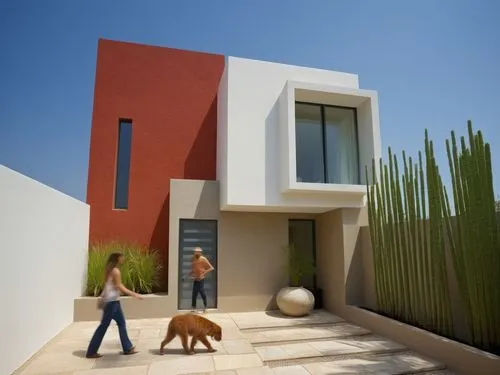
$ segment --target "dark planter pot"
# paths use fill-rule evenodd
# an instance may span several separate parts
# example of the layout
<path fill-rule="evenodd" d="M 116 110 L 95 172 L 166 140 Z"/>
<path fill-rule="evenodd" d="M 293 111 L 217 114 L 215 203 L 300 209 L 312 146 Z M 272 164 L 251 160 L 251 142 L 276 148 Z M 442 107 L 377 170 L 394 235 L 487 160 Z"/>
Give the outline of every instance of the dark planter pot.
<path fill-rule="evenodd" d="M 324 308 L 323 307 L 323 293 L 322 289 L 318 288 L 306 288 L 313 293 L 315 299 L 315 303 L 314 308 L 315 310 Z"/>

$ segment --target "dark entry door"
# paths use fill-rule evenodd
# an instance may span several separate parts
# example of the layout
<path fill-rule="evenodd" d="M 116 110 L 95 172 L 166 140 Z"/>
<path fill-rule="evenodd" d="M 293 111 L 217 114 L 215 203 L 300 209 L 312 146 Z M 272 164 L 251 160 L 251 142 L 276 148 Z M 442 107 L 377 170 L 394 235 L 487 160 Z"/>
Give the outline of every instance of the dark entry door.
<path fill-rule="evenodd" d="M 204 220 L 180 219 L 179 246 L 179 279 L 178 310 L 185 310 L 191 309 L 192 283 L 192 279 L 187 278 L 183 281 L 183 276 L 187 275 L 191 270 L 191 263 L 193 252 L 196 247 L 201 247 L 204 255 L 214 267 L 215 271 L 210 272 L 205 279 L 205 288 L 207 295 L 207 308 L 217 308 L 217 220 Z M 202 306 L 201 298 L 199 295 L 198 306 Z"/>
<path fill-rule="evenodd" d="M 306 252 L 309 258 L 314 262 L 314 266 L 316 266 L 316 252 L 315 229 L 315 221 L 308 219 L 289 219 L 289 244 L 293 243 L 298 251 Z M 316 274 L 311 275 L 311 276 L 303 278 L 302 282 L 302 286 L 313 289 L 316 287 Z"/>

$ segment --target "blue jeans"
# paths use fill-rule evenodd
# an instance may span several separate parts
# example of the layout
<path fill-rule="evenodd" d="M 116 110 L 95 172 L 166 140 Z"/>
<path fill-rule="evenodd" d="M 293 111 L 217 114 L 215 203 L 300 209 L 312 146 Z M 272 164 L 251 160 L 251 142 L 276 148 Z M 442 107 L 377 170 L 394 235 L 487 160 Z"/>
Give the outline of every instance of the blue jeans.
<path fill-rule="evenodd" d="M 128 336 L 126 326 L 125 318 L 119 301 L 111 301 L 106 304 L 103 311 L 101 322 L 94 334 L 89 344 L 87 351 L 87 356 L 95 355 L 98 351 L 107 330 L 112 320 L 116 321 L 118 327 L 120 339 L 123 351 L 125 353 L 131 350 L 133 346 Z"/>
<path fill-rule="evenodd" d="M 193 282 L 192 297 L 192 309 L 196 309 L 196 303 L 198 294 L 200 294 L 202 298 L 204 305 L 205 309 L 207 306 L 207 298 L 204 287 L 204 279 L 200 279 L 202 280 L 194 280 Z"/>

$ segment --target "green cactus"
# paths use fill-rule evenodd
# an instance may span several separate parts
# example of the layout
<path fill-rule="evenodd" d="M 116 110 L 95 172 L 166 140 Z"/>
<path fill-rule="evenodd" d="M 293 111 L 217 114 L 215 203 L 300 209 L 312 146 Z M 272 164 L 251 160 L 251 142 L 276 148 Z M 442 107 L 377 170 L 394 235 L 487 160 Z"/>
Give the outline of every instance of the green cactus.
<path fill-rule="evenodd" d="M 382 312 L 396 318 L 448 336 L 452 329 L 451 306 L 448 288 L 444 247 L 442 183 L 434 156 L 433 145 L 428 139 L 426 130 L 425 145 L 426 166 L 424 170 L 421 153 L 419 156 L 419 164 L 413 164 L 413 160 L 403 153 L 403 171 L 400 173 L 397 157 L 388 149 L 388 165 L 383 164 L 380 159 L 380 179 L 376 179 L 375 160 L 372 164 L 372 184 L 367 186 L 370 231 L 374 255 L 375 278 L 378 309 Z M 428 227 L 423 219 L 429 219 Z M 368 170 L 366 170 L 366 179 L 368 184 Z"/>
<path fill-rule="evenodd" d="M 374 255 L 375 281 L 378 308 L 381 312 L 446 336 L 453 336 L 453 330 L 445 248 L 448 241 L 453 266 L 465 308 L 472 345 L 488 350 L 500 347 L 500 222 L 497 215 L 493 186 L 490 145 L 484 142 L 481 132 L 474 133 L 470 120 L 468 126 L 468 145 L 464 136 L 458 144 L 454 131 L 446 142 L 446 147 L 451 177 L 453 206 L 443 183 L 435 158 L 433 144 L 425 130 L 424 154 L 419 152 L 417 164 L 403 152 L 403 170 L 400 176 L 397 158 L 389 148 L 388 166 L 379 159 L 379 176 L 377 180 L 376 161 L 372 162 L 371 174 L 373 179 L 370 185 L 368 167 L 366 173 L 370 233 Z"/>
<path fill-rule="evenodd" d="M 454 267 L 465 308 L 470 331 L 472 345 L 489 350 L 500 346 L 500 293 L 500 246 L 499 225 L 495 206 L 495 202 L 492 178 L 491 153 L 489 144 L 484 142 L 481 132 L 473 133 L 472 123 L 468 120 L 468 146 L 464 137 L 460 138 L 460 150 L 454 132 L 451 133 L 451 141 L 445 141 L 451 176 L 455 216 L 454 221 L 449 202 L 445 204 L 446 224 Z"/>

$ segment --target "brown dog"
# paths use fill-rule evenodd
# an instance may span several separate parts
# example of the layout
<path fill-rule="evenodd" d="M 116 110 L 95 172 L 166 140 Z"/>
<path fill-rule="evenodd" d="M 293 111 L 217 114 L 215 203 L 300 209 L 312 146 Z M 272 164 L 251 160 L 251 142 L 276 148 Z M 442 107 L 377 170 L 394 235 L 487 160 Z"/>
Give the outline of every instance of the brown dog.
<path fill-rule="evenodd" d="M 217 341 L 221 341 L 222 337 L 222 331 L 220 326 L 209 320 L 199 315 L 189 313 L 175 316 L 170 321 L 165 339 L 161 343 L 160 350 L 160 354 L 164 354 L 164 348 L 169 343 L 178 335 L 180 338 L 186 354 L 194 354 L 194 348 L 198 340 L 202 342 L 207 348 L 209 352 L 215 352 L 211 345 L 207 339 L 208 336 Z M 188 336 L 192 336 L 190 348 L 188 348 Z"/>

